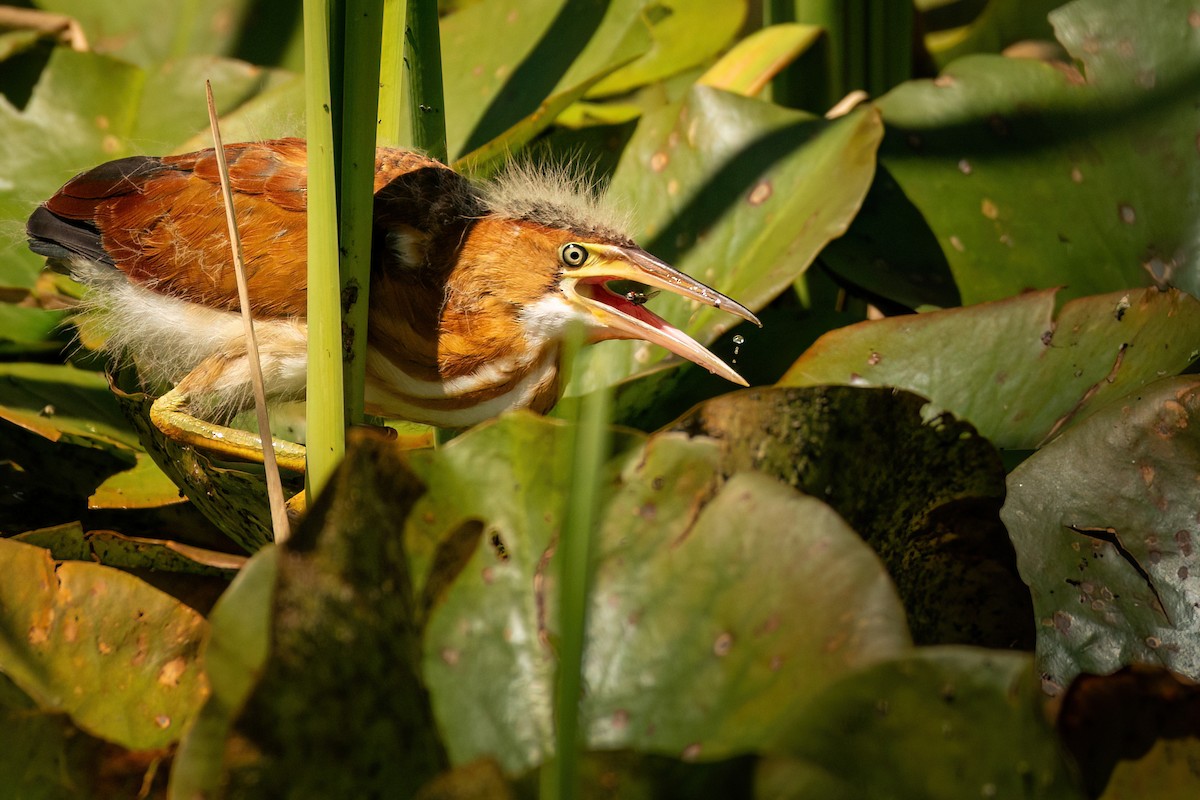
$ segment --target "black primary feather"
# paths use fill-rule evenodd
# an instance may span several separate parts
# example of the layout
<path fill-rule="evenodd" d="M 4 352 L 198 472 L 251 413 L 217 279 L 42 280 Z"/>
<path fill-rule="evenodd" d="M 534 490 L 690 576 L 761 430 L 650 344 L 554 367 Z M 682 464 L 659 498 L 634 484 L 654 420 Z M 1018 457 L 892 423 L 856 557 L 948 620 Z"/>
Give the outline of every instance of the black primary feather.
<path fill-rule="evenodd" d="M 55 214 L 45 207 L 40 205 L 33 213 L 27 223 L 26 231 L 29 238 L 28 245 L 32 251 L 49 259 L 51 266 L 62 271 L 69 268 L 70 260 L 81 259 L 113 266 L 113 260 L 103 248 L 99 229 L 91 221 L 68 219 Z"/>
<path fill-rule="evenodd" d="M 26 230 L 31 250 L 50 259 L 50 266 L 60 271 L 70 271 L 70 262 L 80 260 L 114 266 L 113 258 L 104 249 L 99 228 L 91 219 L 83 216 L 84 212 L 93 212 L 99 200 L 137 191 L 140 184 L 154 173 L 168 168 L 159 159 L 145 156 L 133 156 L 104 163 L 77 175 L 64 185 L 55 196 L 36 209 L 28 220 Z M 51 207 L 57 205 L 63 213 L 56 213 Z"/>

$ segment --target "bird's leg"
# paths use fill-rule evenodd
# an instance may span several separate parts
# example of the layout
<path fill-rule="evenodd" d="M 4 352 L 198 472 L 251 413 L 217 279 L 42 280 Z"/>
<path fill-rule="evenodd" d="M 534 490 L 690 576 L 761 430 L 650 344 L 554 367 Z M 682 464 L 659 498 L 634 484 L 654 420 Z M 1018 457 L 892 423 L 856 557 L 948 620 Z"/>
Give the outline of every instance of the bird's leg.
<path fill-rule="evenodd" d="M 202 418 L 195 413 L 195 405 L 202 405 L 214 392 L 214 386 L 220 378 L 228 374 L 231 359 L 223 355 L 215 355 L 206 359 L 172 389 L 154 401 L 150 410 L 151 421 L 166 436 L 176 441 L 225 457 L 259 462 L 263 461 L 262 438 L 256 434 L 222 425 Z M 298 472 L 305 472 L 305 449 L 302 445 L 272 437 L 277 464 L 283 468 Z"/>

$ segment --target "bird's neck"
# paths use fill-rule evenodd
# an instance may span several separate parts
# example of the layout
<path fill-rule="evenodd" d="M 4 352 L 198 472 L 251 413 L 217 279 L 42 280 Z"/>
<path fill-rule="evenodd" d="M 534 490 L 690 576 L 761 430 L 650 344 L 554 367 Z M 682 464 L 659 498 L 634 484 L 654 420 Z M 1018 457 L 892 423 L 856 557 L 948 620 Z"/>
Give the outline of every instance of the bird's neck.
<path fill-rule="evenodd" d="M 560 345 L 556 340 L 527 337 L 523 327 L 503 301 L 489 295 L 467 296 L 455 290 L 452 281 L 432 279 L 428 274 L 413 273 L 411 280 L 392 279 L 372 283 L 367 373 L 366 400 L 368 412 L 387 417 L 399 417 L 444 427 L 466 427 L 513 408 L 527 407 L 542 414 L 549 410 L 559 398 Z"/>

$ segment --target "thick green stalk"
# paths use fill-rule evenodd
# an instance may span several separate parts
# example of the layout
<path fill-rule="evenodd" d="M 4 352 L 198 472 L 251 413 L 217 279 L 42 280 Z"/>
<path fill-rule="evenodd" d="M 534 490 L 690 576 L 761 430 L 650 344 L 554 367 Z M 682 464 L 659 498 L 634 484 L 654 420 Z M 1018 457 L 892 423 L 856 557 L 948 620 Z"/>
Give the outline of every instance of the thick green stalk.
<path fill-rule="evenodd" d="M 598 527 L 602 476 L 610 445 L 610 390 L 605 388 L 583 397 L 576 420 L 571 478 L 563 527 L 557 547 L 560 591 L 558 628 L 559 632 L 559 660 L 556 690 L 556 757 L 543 781 L 542 799 L 571 800 L 580 796 L 580 754 L 583 738 L 580 710 L 583 687 L 583 675 L 594 535 Z M 576 350 L 582 343 L 582 336 L 577 336 L 569 349 Z"/>
<path fill-rule="evenodd" d="M 870 0 L 867 4 L 866 48 L 867 72 L 864 88 L 873 96 L 878 96 L 888 90 L 888 52 L 893 43 L 889 41 L 888 31 L 889 17 L 893 15 L 889 10 L 889 6 L 895 5 L 895 0 Z"/>
<path fill-rule="evenodd" d="M 818 46 L 811 49 L 794 65 L 782 73 L 772 82 L 772 97 L 776 102 L 823 113 L 853 90 L 864 90 L 877 97 L 910 77 L 914 10 L 911 0 L 766 0 L 764 7 L 764 24 L 795 22 L 820 26 L 825 34 Z"/>
<path fill-rule="evenodd" d="M 764 24 L 797 23 L 814 25 L 823 28 L 823 36 L 796 62 L 780 73 L 771 83 L 771 98 L 778 104 L 823 113 L 846 94 L 844 70 L 845 52 L 843 40 L 844 2 L 857 2 L 857 0 L 764 0 Z"/>
<path fill-rule="evenodd" d="M 305 0 L 305 78 L 308 192 L 308 260 L 307 313 L 308 335 L 307 414 L 307 488 L 310 501 L 316 497 L 343 456 L 345 448 L 345 419 L 342 390 L 343 380 L 337 214 L 333 117 L 334 101 L 331 91 L 329 51 L 329 9 L 327 0 Z"/>
<path fill-rule="evenodd" d="M 348 0 L 346 7 L 343 83 L 344 113 L 342 120 L 342 148 L 340 153 L 339 192 L 340 295 L 344 366 L 343 387 L 346 424 L 361 424 L 364 419 L 364 386 L 372 230 L 373 192 L 381 51 L 380 45 L 383 28 L 383 0 Z"/>
<path fill-rule="evenodd" d="M 378 107 L 379 123 L 376 142 L 381 146 L 398 147 L 410 140 L 407 110 L 404 101 L 405 70 L 404 65 L 406 0 L 384 0 L 384 7 Z"/>
<path fill-rule="evenodd" d="M 413 146 L 434 158 L 446 162 L 447 152 L 439 25 L 436 0 L 408 0 L 406 13 L 404 59 L 407 67 L 407 87 Z"/>
<path fill-rule="evenodd" d="M 840 89 L 833 98 L 835 102 L 851 91 L 867 89 L 868 84 L 869 62 L 872 56 L 868 45 L 869 31 L 869 7 L 874 0 L 846 0 L 835 5 L 839 6 L 835 10 L 838 15 L 837 28 L 830 30 L 837 43 L 835 49 L 839 54 L 841 84 Z"/>
<path fill-rule="evenodd" d="M 913 40 L 916 12 L 913 3 L 905 2 L 888 5 L 888 36 L 889 46 L 886 51 L 887 64 L 885 69 L 886 83 L 884 90 L 888 90 L 912 78 L 913 74 Z"/>

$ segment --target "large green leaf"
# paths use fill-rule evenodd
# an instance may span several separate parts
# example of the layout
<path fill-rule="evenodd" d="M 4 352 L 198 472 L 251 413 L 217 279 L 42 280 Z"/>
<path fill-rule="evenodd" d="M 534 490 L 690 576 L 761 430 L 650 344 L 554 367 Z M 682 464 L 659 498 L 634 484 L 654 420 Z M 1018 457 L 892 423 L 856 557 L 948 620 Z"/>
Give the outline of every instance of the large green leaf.
<path fill-rule="evenodd" d="M 62 365 L 13 363 L 0 365 L 0 418 L 50 440 L 103 448 L 110 447 L 131 451 L 139 447 L 137 436 L 130 428 L 108 388 L 108 383 L 102 374 Z"/>
<path fill-rule="evenodd" d="M 877 560 L 833 509 L 814 497 L 803 495 L 761 474 L 734 475 L 692 517 L 680 512 L 700 499 L 695 492 L 665 501 L 655 480 L 673 484 L 694 468 L 692 444 L 652 439 L 636 469 L 625 471 L 622 491 L 612 500 L 604 532 L 590 618 L 585 709 L 591 719 L 590 743 L 594 747 L 665 751 L 687 760 L 724 758 L 742 751 L 777 747 L 801 708 L 819 694 L 835 676 L 894 653 L 908 642 L 895 590 Z M 643 529 L 630 531 L 630 518 L 648 521 Z"/>
<path fill-rule="evenodd" d="M 1115 399 L 1161 376 L 1180 372 L 1200 355 L 1200 302 L 1187 294 L 1146 289 L 1071 300 L 1055 315 L 1055 290 L 1048 290 L 976 306 L 865 322 L 827 333 L 801 357 L 781 380 L 782 385 L 849 384 L 859 386 L 896 386 L 922 395 L 970 422 L 1001 448 L 1032 449 Z"/>
<path fill-rule="evenodd" d="M 1046 720 L 1031 658 L 1026 654 L 959 648 L 927 648 L 859 671 L 840 680 L 809 705 L 788 739 L 789 752 L 823 771 L 842 793 L 834 795 L 828 783 L 802 787 L 801 791 L 777 795 L 795 800 L 822 800 L 829 797 L 922 798 L 929 800 L 957 800 L 970 797 L 1012 797 L 1066 800 L 1083 797 L 1071 767 Z"/>
<path fill-rule="evenodd" d="M 637 16 L 648 27 L 653 43 L 649 51 L 635 62 L 604 79 L 591 93 L 596 96 L 621 94 L 651 83 L 707 61 L 728 45 L 744 24 L 747 11 L 745 0 L 668 0 L 625 0 L 614 4 L 618 18 L 629 19 Z"/>
<path fill-rule="evenodd" d="M 1082 66 L 1082 73 L 1068 65 L 993 56 L 968 57 L 951 64 L 939 79 L 903 84 L 878 102 L 889 131 L 879 158 L 933 228 L 967 303 L 999 298 L 1030 289 L 1066 285 L 1070 297 L 1151 284 L 1173 285 L 1194 293 L 1200 292 L 1197 219 L 1193 206 L 1200 175 L 1200 161 L 1196 160 L 1194 110 L 1200 88 L 1200 29 L 1188 20 L 1195 12 L 1190 0 L 1076 0 L 1050 16 L 1062 44 Z"/>
<path fill-rule="evenodd" d="M 857 294 L 862 293 L 896 303 L 909 310 L 932 306 L 941 308 L 961 305 L 961 298 L 945 257 L 933 233 L 919 211 L 905 195 L 883 164 L 878 164 L 874 179 L 859 211 L 844 236 L 832 241 L 821 251 L 820 262 L 838 276 L 843 283 L 858 288 Z"/>
<path fill-rule="evenodd" d="M 802 705 L 838 674 L 894 653 L 908 642 L 902 613 L 890 583 L 873 554 L 825 505 L 762 476 L 743 475 L 721 480 L 719 452 L 713 443 L 665 433 L 618 457 L 609 466 L 589 623 L 584 708 L 590 746 L 663 752 L 687 759 L 716 758 L 773 744 Z M 461 436 L 437 454 L 414 454 L 411 462 L 430 489 L 411 514 L 406 532 L 423 607 L 430 609 L 425 635 L 425 674 L 451 758 L 456 764 L 490 754 L 513 774 L 532 767 L 550 755 L 553 739 L 552 708 L 558 586 L 552 561 L 567 479 L 564 457 L 571 432 L 559 423 L 519 414 Z"/>
<path fill-rule="evenodd" d="M 1159 664 L 1195 680 L 1200 676 L 1200 593 L 1195 576 L 1200 574 L 1200 544 L 1196 526 L 1196 477 L 1200 470 L 1200 379 L 1188 376 L 1156 382 L 1093 415 L 1027 460 L 1008 477 L 1009 497 L 1002 514 L 1016 548 L 1022 577 L 1030 585 L 1038 627 L 1038 658 L 1048 686 L 1063 687 L 1079 672 L 1105 674 L 1132 663 Z"/>
<path fill-rule="evenodd" d="M 37 0 L 37 6 L 73 17 L 80 22 L 91 46 L 100 52 L 146 66 L 189 55 L 231 54 L 241 38 L 249 38 L 242 24 L 248 12 L 256 5 L 267 5 L 249 0 L 125 0 L 119 3 L 98 3 L 93 0 Z M 281 30 L 276 19 L 266 26 L 263 20 L 254 20 L 260 26 L 254 29 L 256 38 L 273 38 L 289 34 L 290 30 Z"/>
<path fill-rule="evenodd" d="M 1028 596 L 1017 575 L 1012 550 L 997 516 L 1004 492 L 1004 472 L 994 448 L 966 423 L 929 409 L 923 399 L 907 393 L 846 387 L 758 388 L 726 395 L 703 404 L 671 426 L 676 430 L 715 441 L 722 451 L 721 470 L 726 474 L 748 469 L 762 471 L 827 502 L 876 550 L 889 570 L 904 601 L 915 640 L 921 643 L 965 643 L 1004 646 L 1032 641 L 1028 619 Z"/>
<path fill-rule="evenodd" d="M 24 221 L 37 203 L 47 198 L 72 175 L 98 163 L 130 154 L 127 141 L 138 106 L 138 89 L 143 76 L 137 67 L 105 57 L 56 47 L 26 107 L 19 111 L 0 97 L 0 129 L 4 130 L 5 147 L 0 152 L 0 173 L 7 179 L 0 187 L 0 219 Z M 0 250 L 0 283 L 11 286 L 33 287 L 34 278 L 45 260 L 28 251 L 20 237 L 8 238 Z"/>
<path fill-rule="evenodd" d="M 199 614 L 134 577 L 117 570 L 86 562 L 55 563 L 45 549 L 0 539 L 0 607 L 0 669 L 47 711 L 66 711 L 77 725 L 97 736 L 133 749 L 158 748 L 177 741 L 204 699 L 207 688 L 196 658 L 208 625 Z"/>
<path fill-rule="evenodd" d="M 873 110 L 862 110 L 831 122 L 704 86 L 695 86 L 682 103 L 645 116 L 626 150 L 608 191 L 638 210 L 633 233 L 643 246 L 693 276 L 755 310 L 761 308 L 801 274 L 824 245 L 845 231 L 869 187 L 882 126 Z M 581 354 L 568 393 L 582 393 L 641 372 L 665 358 L 666 351 L 643 342 L 611 342 L 587 349 Z M 652 302 L 656 312 L 702 342 L 710 341 L 740 320 L 725 313 L 664 292 Z"/>
<path fill-rule="evenodd" d="M 470 6 L 442 20 L 443 80 L 447 102 L 446 115 L 448 150 L 456 158 L 487 143 L 532 113 L 548 98 L 577 86 L 592 84 L 592 79 L 646 51 L 650 45 L 649 29 L 634 10 L 642 4 L 639 0 L 614 3 L 570 2 L 563 0 L 492 0 Z"/>
<path fill-rule="evenodd" d="M 62 320 L 62 314 L 37 308 L 20 306 L 0 301 L 0 355 L 11 357 L 16 354 L 57 352 L 61 347 L 61 343 L 55 340 L 55 333 Z M 0 249 L 0 271 L 12 272 L 18 283 L 28 283 L 25 268 L 16 268 L 10 263 L 6 271 L 4 264 L 3 249 Z M 22 292 L 29 287 L 23 287 L 15 291 Z"/>

